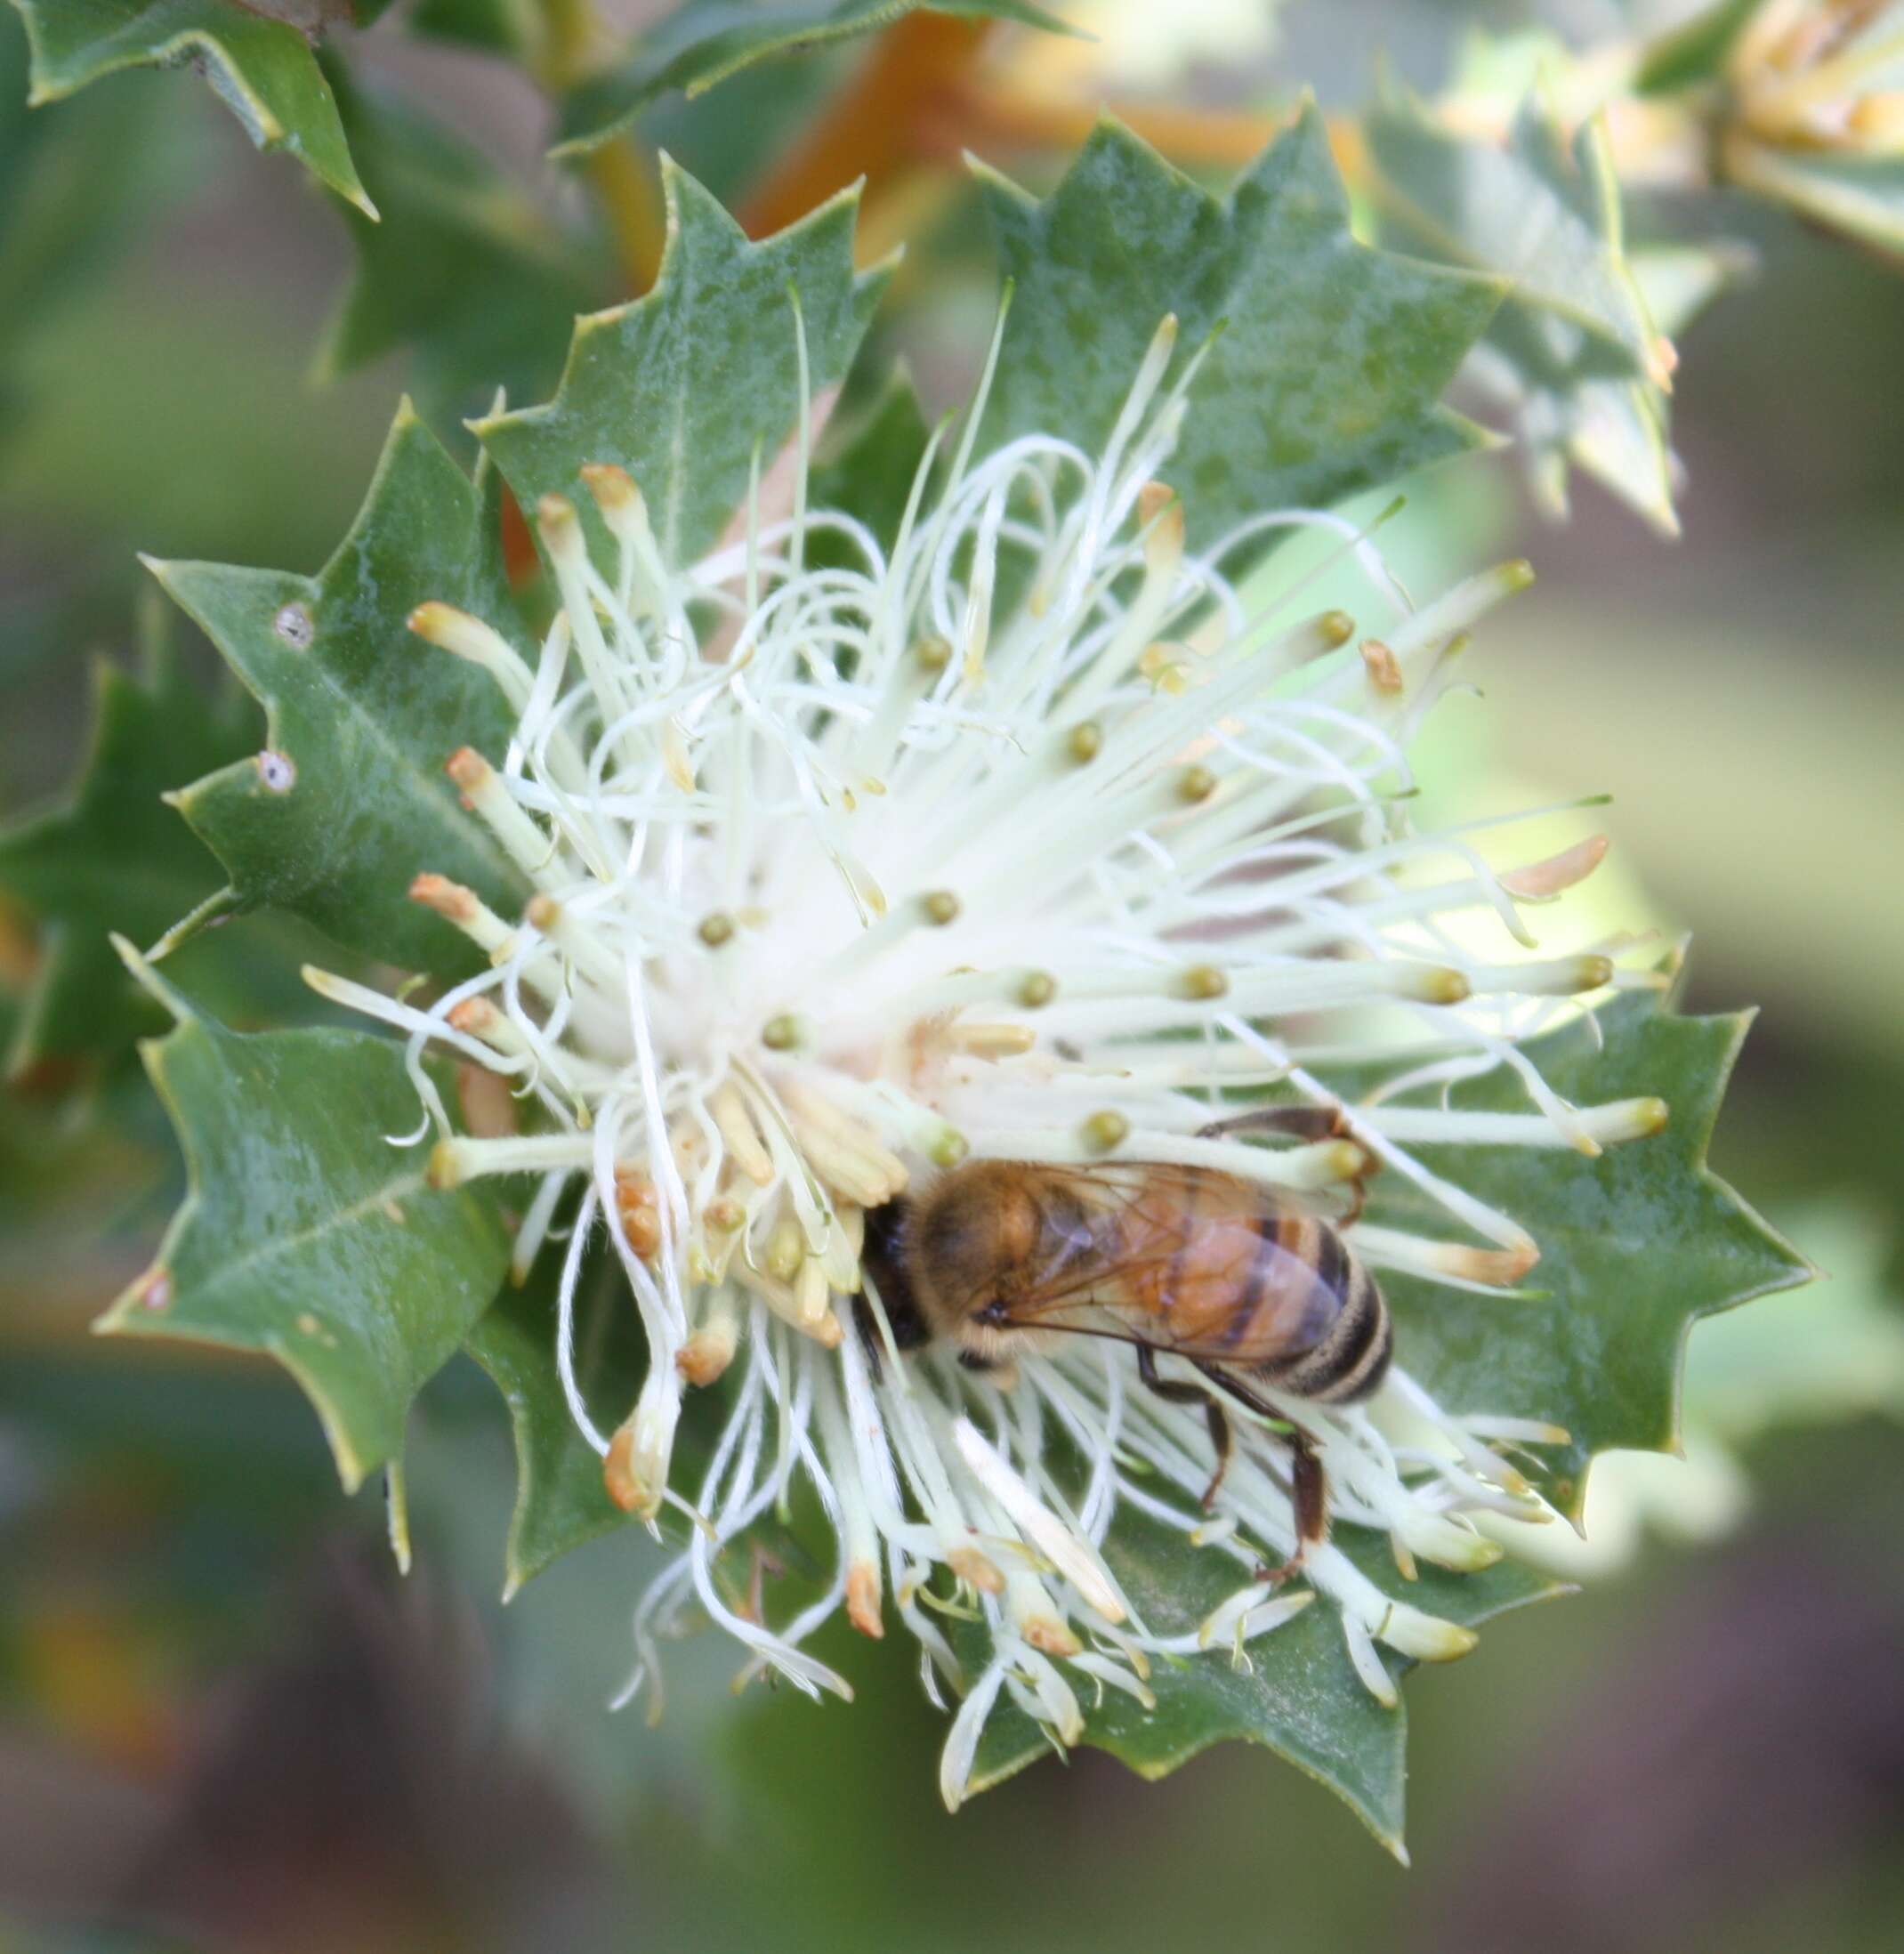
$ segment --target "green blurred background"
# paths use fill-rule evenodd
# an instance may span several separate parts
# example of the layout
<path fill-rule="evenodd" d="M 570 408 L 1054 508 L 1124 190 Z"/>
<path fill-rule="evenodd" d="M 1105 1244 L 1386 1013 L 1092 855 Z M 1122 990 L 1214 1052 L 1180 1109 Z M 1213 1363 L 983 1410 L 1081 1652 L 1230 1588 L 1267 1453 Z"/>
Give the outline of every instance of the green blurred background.
<path fill-rule="evenodd" d="M 1473 1659 L 1411 1684 L 1410 1872 L 1393 1865 L 1326 1794 L 1269 1756 L 1228 1748 L 1149 1787 L 1097 1753 L 1044 1765 L 948 1820 L 932 1784 L 941 1731 L 899 1644 L 836 1650 L 861 1692 L 851 1711 L 757 1689 L 731 1700 L 725 1649 L 683 1646 L 660 1727 L 601 1711 L 628 1663 L 627 1612 L 658 1554 L 633 1535 L 601 1541 L 496 1605 L 512 1467 L 499 1404 L 472 1366 L 452 1366 L 417 1409 L 411 1468 L 415 1571 L 395 1576 L 374 1497 L 345 1504 L 308 1408 L 277 1372 L 157 1344 L 90 1341 L 88 1318 L 140 1266 L 179 1188 L 170 1140 L 135 1070 L 89 1082 L 30 1077 L 0 1096 L 0 1950 L 106 1949 L 1895 1949 L 1904 1938 L 1904 1477 L 1897 1433 L 1904 1084 L 1904 277 L 1743 202 L 1721 214 L 1759 270 L 1686 335 L 1674 411 L 1686 534 L 1667 545 L 1588 486 L 1565 529 L 1531 520 L 1511 455 L 1480 457 L 1422 488 L 1395 536 L 1412 576 L 1524 551 L 1543 578 L 1478 649 L 1483 700 L 1451 704 L 1424 761 L 1439 806 L 1474 812 L 1609 789 L 1608 912 L 1695 937 L 1690 1007 L 1763 1006 L 1722 1122 L 1714 1159 L 1834 1280 L 1694 1335 L 1688 1401 L 1694 1459 L 1620 1481 L 1607 1535 L 1651 1517 L 1630 1559 L 1591 1571 L 1580 1597 L 1493 1625 Z M 0 294 L 0 818 L 57 795 L 83 755 L 91 653 L 130 647 L 139 551 L 315 569 L 350 521 L 406 373 L 399 358 L 319 389 L 307 375 L 349 258 L 343 226 L 286 159 L 261 159 L 206 92 L 164 76 L 122 76 L 28 120 L 19 25 L 0 14 L 0 231 L 16 274 Z M 1363 99 L 1376 44 L 1431 85 L 1470 19 L 1513 24 L 1524 9 L 1317 4 L 1263 7 L 1107 7 L 1097 74 L 1134 98 L 1234 109 L 1315 81 L 1326 104 Z M 949 188 L 920 204 L 930 222 L 891 329 L 938 399 L 957 398 L 993 304 L 974 220 Z M 586 222 L 575 183 L 534 171 L 541 109 L 492 62 L 385 48 L 375 35 L 359 50 L 520 168 L 559 217 Z M 745 84 L 652 132 L 731 192 L 771 162 L 771 128 L 851 69 L 851 56 Z M 281 971 L 286 942 L 259 928 L 231 953 Z M 1036 147 L 996 158 L 1028 181 L 1062 166 Z M 31 935 L 12 918 L 6 979 L 29 974 Z M 440 428 L 459 404 L 414 375 Z"/>

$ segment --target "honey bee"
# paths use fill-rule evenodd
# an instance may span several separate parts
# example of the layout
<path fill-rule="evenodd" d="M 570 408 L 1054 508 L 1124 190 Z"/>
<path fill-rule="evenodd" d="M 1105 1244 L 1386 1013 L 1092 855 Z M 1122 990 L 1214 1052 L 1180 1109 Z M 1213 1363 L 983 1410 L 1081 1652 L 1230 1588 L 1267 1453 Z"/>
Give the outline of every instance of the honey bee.
<path fill-rule="evenodd" d="M 1063 1334 L 1114 1338 L 1134 1344 L 1140 1379 L 1164 1399 L 1203 1407 L 1217 1462 L 1203 1499 L 1207 1509 L 1223 1479 L 1234 1440 L 1218 1392 L 1274 1421 L 1289 1443 L 1298 1552 L 1272 1579 L 1286 1579 L 1326 1532 L 1326 1486 L 1311 1436 L 1260 1393 L 1261 1384 L 1319 1404 L 1352 1404 L 1378 1388 L 1392 1360 L 1392 1322 L 1380 1290 L 1331 1222 L 1288 1195 L 1219 1169 L 1137 1162 L 1070 1168 L 988 1159 L 955 1167 L 918 1195 L 876 1208 L 867 1216 L 865 1267 L 900 1350 L 943 1340 L 972 1369 L 996 1369 Z M 1309 1134 L 1341 1117 L 1324 1109 L 1277 1109 L 1246 1117 L 1252 1125 Z M 1161 1376 L 1156 1360 L 1165 1353 L 1189 1361 L 1205 1383 Z"/>

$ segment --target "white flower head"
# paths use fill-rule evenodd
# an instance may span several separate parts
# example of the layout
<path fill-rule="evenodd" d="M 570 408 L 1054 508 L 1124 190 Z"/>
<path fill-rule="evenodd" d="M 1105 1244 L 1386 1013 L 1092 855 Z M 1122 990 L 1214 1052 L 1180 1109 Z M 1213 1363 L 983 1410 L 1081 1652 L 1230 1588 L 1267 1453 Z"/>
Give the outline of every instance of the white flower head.
<path fill-rule="evenodd" d="M 322 988 L 408 1030 L 413 1076 L 443 1130 L 435 1176 L 537 1175 L 515 1254 L 563 1256 L 557 1359 L 572 1412 L 621 1504 L 652 1522 L 666 1504 L 691 1515 L 685 1548 L 649 1588 L 637 1613 L 635 1689 L 655 1684 L 658 1643 L 698 1607 L 798 1688 L 851 1692 L 805 1644 L 836 1611 L 876 1636 L 893 1612 L 919 1642 L 927 1688 L 962 1694 L 941 1770 L 948 1803 L 964 1795 L 986 1716 L 1003 1695 L 1065 1744 L 1081 1732 L 1080 1688 L 1148 1697 L 1153 1656 L 1233 1659 L 1320 1596 L 1370 1690 L 1393 1700 L 1376 1643 L 1430 1659 L 1462 1653 L 1472 1634 L 1396 1600 L 1326 1541 L 1301 1556 L 1302 1585 L 1264 1579 L 1298 1550 L 1288 1427 L 1231 1405 L 1235 1450 L 1217 1488 L 1205 1410 L 1142 1387 L 1128 1342 L 1059 1335 L 1008 1369 L 972 1370 L 945 1347 L 900 1352 L 875 1285 L 861 1285 L 867 1221 L 969 1159 L 1130 1171 L 1148 1165 L 1214 1169 L 1334 1218 L 1358 1261 L 1466 1288 L 1511 1288 L 1537 1256 L 1523 1228 L 1416 1159 L 1420 1143 L 1581 1148 L 1657 1129 L 1658 1101 L 1583 1108 L 1561 1102 L 1515 1046 L 1620 976 L 1603 955 L 1538 959 L 1520 912 L 1593 867 L 1595 844 L 1497 878 L 1464 836 L 1418 836 L 1408 821 L 1409 735 L 1458 666 L 1467 628 L 1529 576 L 1510 563 L 1415 609 L 1362 531 L 1312 510 L 1265 511 L 1202 552 L 1189 548 L 1169 463 L 1196 367 L 1165 319 L 1099 452 L 1038 433 L 978 452 L 983 386 L 956 442 L 934 437 L 890 548 L 849 515 L 806 505 L 806 415 L 779 509 L 760 477 L 728 540 L 698 563 L 663 561 L 635 483 L 614 467 L 583 471 L 613 553 L 595 561 L 574 505 L 549 496 L 537 515 L 562 605 L 533 658 L 464 614 L 425 604 L 412 626 L 435 645 L 488 666 L 518 717 L 507 754 L 455 755 L 456 784 L 538 892 L 516 919 L 423 869 L 413 892 L 468 933 L 490 963 L 423 1010 L 321 977 Z M 1320 1456 L 1330 1518 L 1387 1532 L 1399 1566 L 1483 1567 L 1500 1551 L 1472 1516 L 1539 1506 L 1497 1447 L 1554 1438 L 1553 1428 L 1448 1415 L 1408 1372 L 1406 1342 L 1371 1403 L 1323 1406 L 1262 1387 Z M 605 1431 L 575 1379 L 577 1281 L 593 1231 L 619 1256 L 652 1357 L 638 1401 Z M 1120 1510 L 1158 1519 L 1235 1567 L 1234 1595 L 1195 1628 L 1146 1620 L 1103 1551 Z M 788 1619 L 717 1577 L 723 1548 L 803 1487 L 833 1535 L 826 1591 Z M 1301 583 L 1248 601 L 1226 574 L 1275 529 L 1330 530 L 1368 582 L 1369 617 L 1307 613 Z M 512 1081 L 534 1131 L 455 1138 L 421 1058 L 433 1043 Z M 1390 1082 L 1319 1138 L 1208 1132 L 1238 1092 L 1335 1110 L 1325 1076 L 1388 1061 Z M 1359 1220 L 1360 1179 L 1379 1164 L 1446 1215 L 1434 1239 Z M 1505 1066 L 1518 1070 L 1527 1110 L 1489 1114 L 1393 1102 Z M 685 1478 L 674 1461 L 684 1399 L 713 1386 L 726 1409 L 713 1456 Z M 1490 908 L 1519 947 L 1508 962 L 1478 961 L 1451 919 Z M 948 1613 L 983 1623 L 982 1662 L 946 1629 Z"/>

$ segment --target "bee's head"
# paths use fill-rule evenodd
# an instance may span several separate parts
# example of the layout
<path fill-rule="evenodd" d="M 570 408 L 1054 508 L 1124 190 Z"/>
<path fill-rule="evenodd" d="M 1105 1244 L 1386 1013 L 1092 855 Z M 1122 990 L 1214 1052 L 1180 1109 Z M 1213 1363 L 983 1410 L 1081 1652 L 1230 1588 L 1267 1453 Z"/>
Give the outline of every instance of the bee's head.
<path fill-rule="evenodd" d="M 988 1357 L 991 1342 L 1004 1334 L 1004 1312 L 1027 1284 L 1038 1239 L 1039 1213 L 1023 1167 L 1010 1162 L 981 1160 L 953 1169 L 916 1199 L 910 1223 L 908 1260 L 922 1312 L 935 1330 Z"/>

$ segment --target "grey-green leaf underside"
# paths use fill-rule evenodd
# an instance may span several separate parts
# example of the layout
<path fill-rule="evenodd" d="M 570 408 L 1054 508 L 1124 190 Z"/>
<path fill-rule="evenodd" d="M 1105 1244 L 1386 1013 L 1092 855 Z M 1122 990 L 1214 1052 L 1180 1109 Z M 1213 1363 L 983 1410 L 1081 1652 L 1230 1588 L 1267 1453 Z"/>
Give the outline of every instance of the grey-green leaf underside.
<path fill-rule="evenodd" d="M 1666 533 L 1676 533 L 1672 461 L 1667 438 L 1666 349 L 1625 244 L 1620 192 L 1602 120 L 1585 121 L 1569 141 L 1556 109 L 1536 91 L 1522 105 L 1504 143 L 1453 128 L 1405 91 L 1389 88 L 1364 123 L 1384 234 L 1399 246 L 1438 261 L 1507 278 L 1512 290 L 1470 361 L 1470 376 L 1504 412 L 1521 444 L 1535 496 L 1553 515 L 1566 513 L 1569 470 L 1580 467 Z"/>

